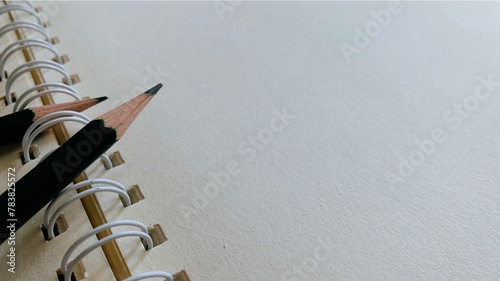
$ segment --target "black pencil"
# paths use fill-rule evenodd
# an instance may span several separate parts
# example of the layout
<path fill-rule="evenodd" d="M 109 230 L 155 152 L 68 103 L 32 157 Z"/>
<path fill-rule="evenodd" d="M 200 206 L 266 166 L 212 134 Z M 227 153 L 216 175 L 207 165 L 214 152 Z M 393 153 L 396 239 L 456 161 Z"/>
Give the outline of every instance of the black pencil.
<path fill-rule="evenodd" d="M 116 108 L 100 116 L 89 123 L 48 156 L 15 184 L 15 190 L 10 188 L 0 196 L 0 225 L 6 224 L 0 231 L 0 244 L 4 241 L 46 205 L 82 172 L 112 146 L 115 142 L 119 140 L 133 121 L 163 85 L 159 84 L 151 89 Z M 16 202 L 14 207 L 9 206 L 9 202 Z"/>
<path fill-rule="evenodd" d="M 2 132 L 2 138 L 0 138 L 0 147 L 21 140 L 28 128 L 37 120 L 51 113 L 63 110 L 68 110 L 80 112 L 85 110 L 107 99 L 107 97 L 98 97 L 100 98 L 88 99 L 79 101 L 43 106 L 30 108 L 0 117 L 0 132 Z"/>

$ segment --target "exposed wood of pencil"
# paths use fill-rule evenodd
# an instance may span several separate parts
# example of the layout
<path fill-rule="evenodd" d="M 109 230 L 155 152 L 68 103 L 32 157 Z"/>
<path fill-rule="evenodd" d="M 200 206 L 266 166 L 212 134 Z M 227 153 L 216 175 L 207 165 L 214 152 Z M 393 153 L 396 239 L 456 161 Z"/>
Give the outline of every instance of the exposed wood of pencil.
<path fill-rule="evenodd" d="M 152 97 L 151 94 L 141 94 L 139 98 L 135 98 L 114 110 L 110 111 L 103 119 L 96 119 L 87 124 L 67 141 L 41 161 L 17 182 L 16 204 L 24 207 L 16 209 L 16 227 L 19 229 L 64 189 L 69 184 L 111 147 L 119 139 L 117 135 L 118 131 L 124 132 Z M 9 198 L 9 192 L 5 191 L 0 196 L 0 206 L 8 206 Z M 9 223 L 9 212 L 0 212 L 0 221 Z M 107 127 L 104 122 L 109 119 L 112 121 L 121 120 L 115 127 Z M 87 147 L 84 154 L 76 152 L 83 143 Z M 0 237 L 7 238 L 7 233 L 0 232 Z M 2 231 L 6 231 L 9 227 L 5 226 Z"/>
<path fill-rule="evenodd" d="M 152 88 L 130 100 L 113 109 L 94 119 L 95 120 L 100 120 L 104 121 L 104 125 L 105 129 L 113 129 L 116 133 L 116 140 L 119 140 L 137 117 L 156 94 L 161 88 L 162 84 L 160 83 Z"/>
<path fill-rule="evenodd" d="M 112 241 L 102 246 L 103 251 L 116 280 L 122 280 L 131 276 L 130 270 L 116 241 Z M 91 224 L 94 228 L 106 223 L 108 222 L 94 193 L 81 199 L 82 205 L 83 205 Z M 57 140 L 60 145 L 69 139 L 69 134 L 64 124 L 57 124 L 53 129 Z M 46 82 L 40 70 L 36 70 L 30 71 L 36 85 L 40 85 Z M 34 54 L 30 48 L 24 48 L 23 53 L 27 62 L 35 60 Z M 43 104 L 50 105 L 55 103 L 51 95 L 50 94 L 41 97 Z M 112 230 L 107 230 L 95 235 L 100 239 L 101 239 L 112 234 Z M 15 29 L 16 35 L 19 40 L 26 39 L 24 32 L 20 29 Z M 80 182 L 88 179 L 87 174 L 83 173 L 73 181 L 75 183 Z M 9 12 L 10 21 L 15 22 L 16 20 L 12 12 Z M 91 187 L 86 186 L 77 190 L 77 192 L 83 192 Z M 7 5 L 7 1 L 3 0 L 4 4 Z M 43 88 L 38 91 L 44 90 Z"/>
<path fill-rule="evenodd" d="M 0 146 L 3 146 L 12 143 L 21 141 L 27 130 L 38 119 L 48 114 L 63 110 L 82 111 L 108 98 L 105 97 L 100 97 L 102 98 L 91 99 L 54 105 L 49 105 L 31 108 L 19 111 L 0 117 L 0 130 L 4 135 L 0 140 Z"/>
<path fill-rule="evenodd" d="M 65 110 L 80 112 L 85 110 L 107 99 L 107 97 L 100 97 L 98 98 L 86 99 L 79 101 L 49 105 L 42 106 L 38 107 L 29 108 L 29 110 L 33 111 L 35 115 L 34 120 L 35 121 L 49 114 L 60 111 Z"/>
<path fill-rule="evenodd" d="M 154 96 L 154 95 L 144 93 L 139 95 L 131 100 L 108 112 L 96 118 L 97 119 L 101 119 L 105 121 L 105 125 L 106 127 L 115 129 L 117 134 L 117 139 L 120 139 L 124 134 L 127 129 L 130 125 L 149 102 Z"/>

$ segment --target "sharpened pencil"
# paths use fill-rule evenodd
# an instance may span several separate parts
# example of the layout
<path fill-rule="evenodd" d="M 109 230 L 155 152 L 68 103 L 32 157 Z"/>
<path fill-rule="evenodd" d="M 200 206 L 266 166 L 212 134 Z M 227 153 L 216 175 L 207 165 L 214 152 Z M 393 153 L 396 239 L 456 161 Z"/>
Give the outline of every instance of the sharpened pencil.
<path fill-rule="evenodd" d="M 87 99 L 79 101 L 43 106 L 30 108 L 0 117 L 0 132 L 2 132 L 2 138 L 0 138 L 0 147 L 14 142 L 19 141 L 23 138 L 25 132 L 35 121 L 51 113 L 63 110 L 68 110 L 80 112 L 85 110 L 107 99 L 107 97 L 98 97 L 100 98 Z"/>
<path fill-rule="evenodd" d="M 123 136 L 125 132 L 136 118 L 162 86 L 161 83 L 116 108 L 94 119 L 43 160 L 15 184 L 15 213 L 7 212 L 8 203 L 12 202 L 9 189 L 0 195 L 0 210 L 0 220 L 7 225 L 0 230 L 0 243 L 3 243 L 10 234 L 21 227 L 56 196 L 81 173 L 104 153 Z"/>

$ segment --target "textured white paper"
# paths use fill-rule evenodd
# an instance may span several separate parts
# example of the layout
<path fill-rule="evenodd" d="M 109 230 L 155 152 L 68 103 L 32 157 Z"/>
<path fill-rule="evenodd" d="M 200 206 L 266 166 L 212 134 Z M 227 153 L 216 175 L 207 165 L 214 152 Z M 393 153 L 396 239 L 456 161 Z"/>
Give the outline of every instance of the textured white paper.
<path fill-rule="evenodd" d="M 57 49 L 71 57 L 67 67 L 84 81 L 74 87 L 86 96 L 108 95 L 110 100 L 87 112 L 92 118 L 161 81 L 165 86 L 112 150 L 119 150 L 127 163 L 100 175 L 120 181 L 128 187 L 138 183 L 146 199 L 124 210 L 115 195 L 99 196 L 109 219 L 137 219 L 148 225 L 159 223 L 170 240 L 146 253 L 137 238 L 123 238 L 119 242 L 134 274 L 152 270 L 175 272 L 185 268 L 193 281 L 210 280 L 495 280 L 499 277 L 499 192 L 498 158 L 500 91 L 498 17 L 500 6 L 495 3 L 346 3 L 304 2 L 268 3 L 242 2 L 208 2 L 196 3 L 139 2 L 55 3 L 44 6 L 51 22 L 50 34 L 62 40 Z M 356 32 L 377 21 L 374 15 L 390 9 L 397 10 L 380 30 L 373 29 L 368 43 L 347 59 L 340 46 L 353 45 Z M 55 264 L 44 266 L 26 264 L 7 280 L 54 280 Z M 99 250 L 84 259 L 91 280 L 113 280 Z M 50 249 L 50 259 L 59 262 L 78 226 L 71 222 L 71 231 Z M 471 110 L 459 115 L 454 108 L 466 102 Z M 480 79 L 495 81 L 490 93 Z M 474 103 L 477 87 L 484 98 Z M 221 14 L 213 6 L 233 8 Z M 286 110 L 289 119 L 275 119 Z M 401 158 L 407 163 L 400 174 Z"/>

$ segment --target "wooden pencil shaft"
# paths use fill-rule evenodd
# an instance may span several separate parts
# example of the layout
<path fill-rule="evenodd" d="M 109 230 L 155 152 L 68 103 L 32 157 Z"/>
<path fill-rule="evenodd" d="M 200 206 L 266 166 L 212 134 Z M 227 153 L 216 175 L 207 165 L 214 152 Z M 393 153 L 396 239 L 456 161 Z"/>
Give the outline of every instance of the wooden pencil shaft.
<path fill-rule="evenodd" d="M 116 280 L 122 280 L 131 276 L 131 272 L 121 251 L 116 241 L 114 240 L 105 244 L 101 247 Z M 82 204 L 85 210 L 90 223 L 94 228 L 107 223 L 108 222 L 95 194 L 92 194 L 81 199 Z M 69 139 L 69 134 L 64 125 L 65 124 L 56 124 L 53 128 L 56 139 L 59 145 L 63 144 L 67 140 Z M 31 72 L 36 85 L 39 85 L 45 83 L 43 76 L 39 70 L 35 70 Z M 55 103 L 51 95 L 47 95 L 41 97 L 43 103 L 47 105 Z M 98 239 L 102 239 L 105 237 L 113 234 L 112 230 L 107 230 L 96 235 Z M 72 182 L 77 183 L 87 179 L 88 178 L 85 172 L 81 172 L 83 173 Z M 33 57 L 25 54 L 27 61 L 31 61 Z M 76 191 L 81 192 L 85 190 L 81 188 Z M 24 51 L 32 50 L 27 48 L 22 50 Z"/>
<path fill-rule="evenodd" d="M 98 97 L 100 98 L 87 99 L 76 101 L 70 102 L 51 105 L 47 105 L 43 106 L 30 108 L 29 110 L 33 111 L 35 114 L 34 120 L 37 120 L 49 114 L 65 110 L 73 111 L 77 112 L 81 112 L 107 99 L 107 97 Z"/>
<path fill-rule="evenodd" d="M 104 100 L 104 98 L 100 98 L 96 99 L 92 99 L 74 102 L 52 105 L 37 107 L 16 112 L 0 117 L 0 131 L 3 135 L 0 139 L 0 147 L 21 140 L 27 130 L 33 123 L 36 120 L 51 113 L 63 110 L 82 111 Z"/>
<path fill-rule="evenodd" d="M 109 127 L 115 128 L 117 132 L 117 138 L 120 139 L 131 124 L 152 98 L 155 95 L 151 95 L 143 93 L 137 96 L 129 101 L 106 113 L 97 118 L 105 120 L 106 126 Z"/>
<path fill-rule="evenodd" d="M 116 241 L 114 240 L 103 245 L 102 248 L 109 265 L 114 275 L 116 280 L 122 280 L 131 276 L 130 270 Z M 92 194 L 81 199 L 82 204 L 85 208 L 88 218 L 94 228 L 95 227 L 107 223 L 106 217 L 105 216 L 95 194 Z M 69 135 L 64 124 L 57 124 L 53 128 L 58 144 L 62 144 L 69 139 Z M 37 69 L 30 72 L 36 85 L 40 85 L 46 82 L 40 70 Z M 34 54 L 30 48 L 26 48 L 22 50 L 27 62 L 35 60 Z M 54 100 L 50 94 L 41 97 L 42 103 L 46 105 L 54 104 Z M 25 39 L 26 37 L 21 29 L 15 29 L 16 35 L 19 40 Z M 75 183 L 88 179 L 84 171 L 74 182 Z M 111 230 L 99 234 L 103 235 L 96 235 L 99 239 L 112 234 Z M 11 12 L 9 12 L 9 17 L 12 22 L 14 22 L 15 18 Z M 3 0 L 4 4 L 7 5 L 7 1 Z M 39 89 L 39 92 L 43 90 L 45 89 Z"/>
<path fill-rule="evenodd" d="M 113 145 L 116 141 L 116 132 L 112 129 L 105 128 L 103 120 L 93 120 L 57 149 L 49 155 L 15 184 L 15 211 L 14 216 L 9 216 L 7 212 L 0 212 L 1 221 L 6 222 L 7 226 L 14 223 L 17 230 L 21 227 L 56 196 L 84 170 L 89 166 Z M 7 189 L 0 197 L 1 206 L 8 206 L 8 202 L 14 202 L 9 198 Z M 8 218 L 16 218 L 16 222 L 8 222 Z M 5 233 L 9 230 L 5 226 L 1 231 Z M 0 237 L 6 236 L 0 233 Z"/>

